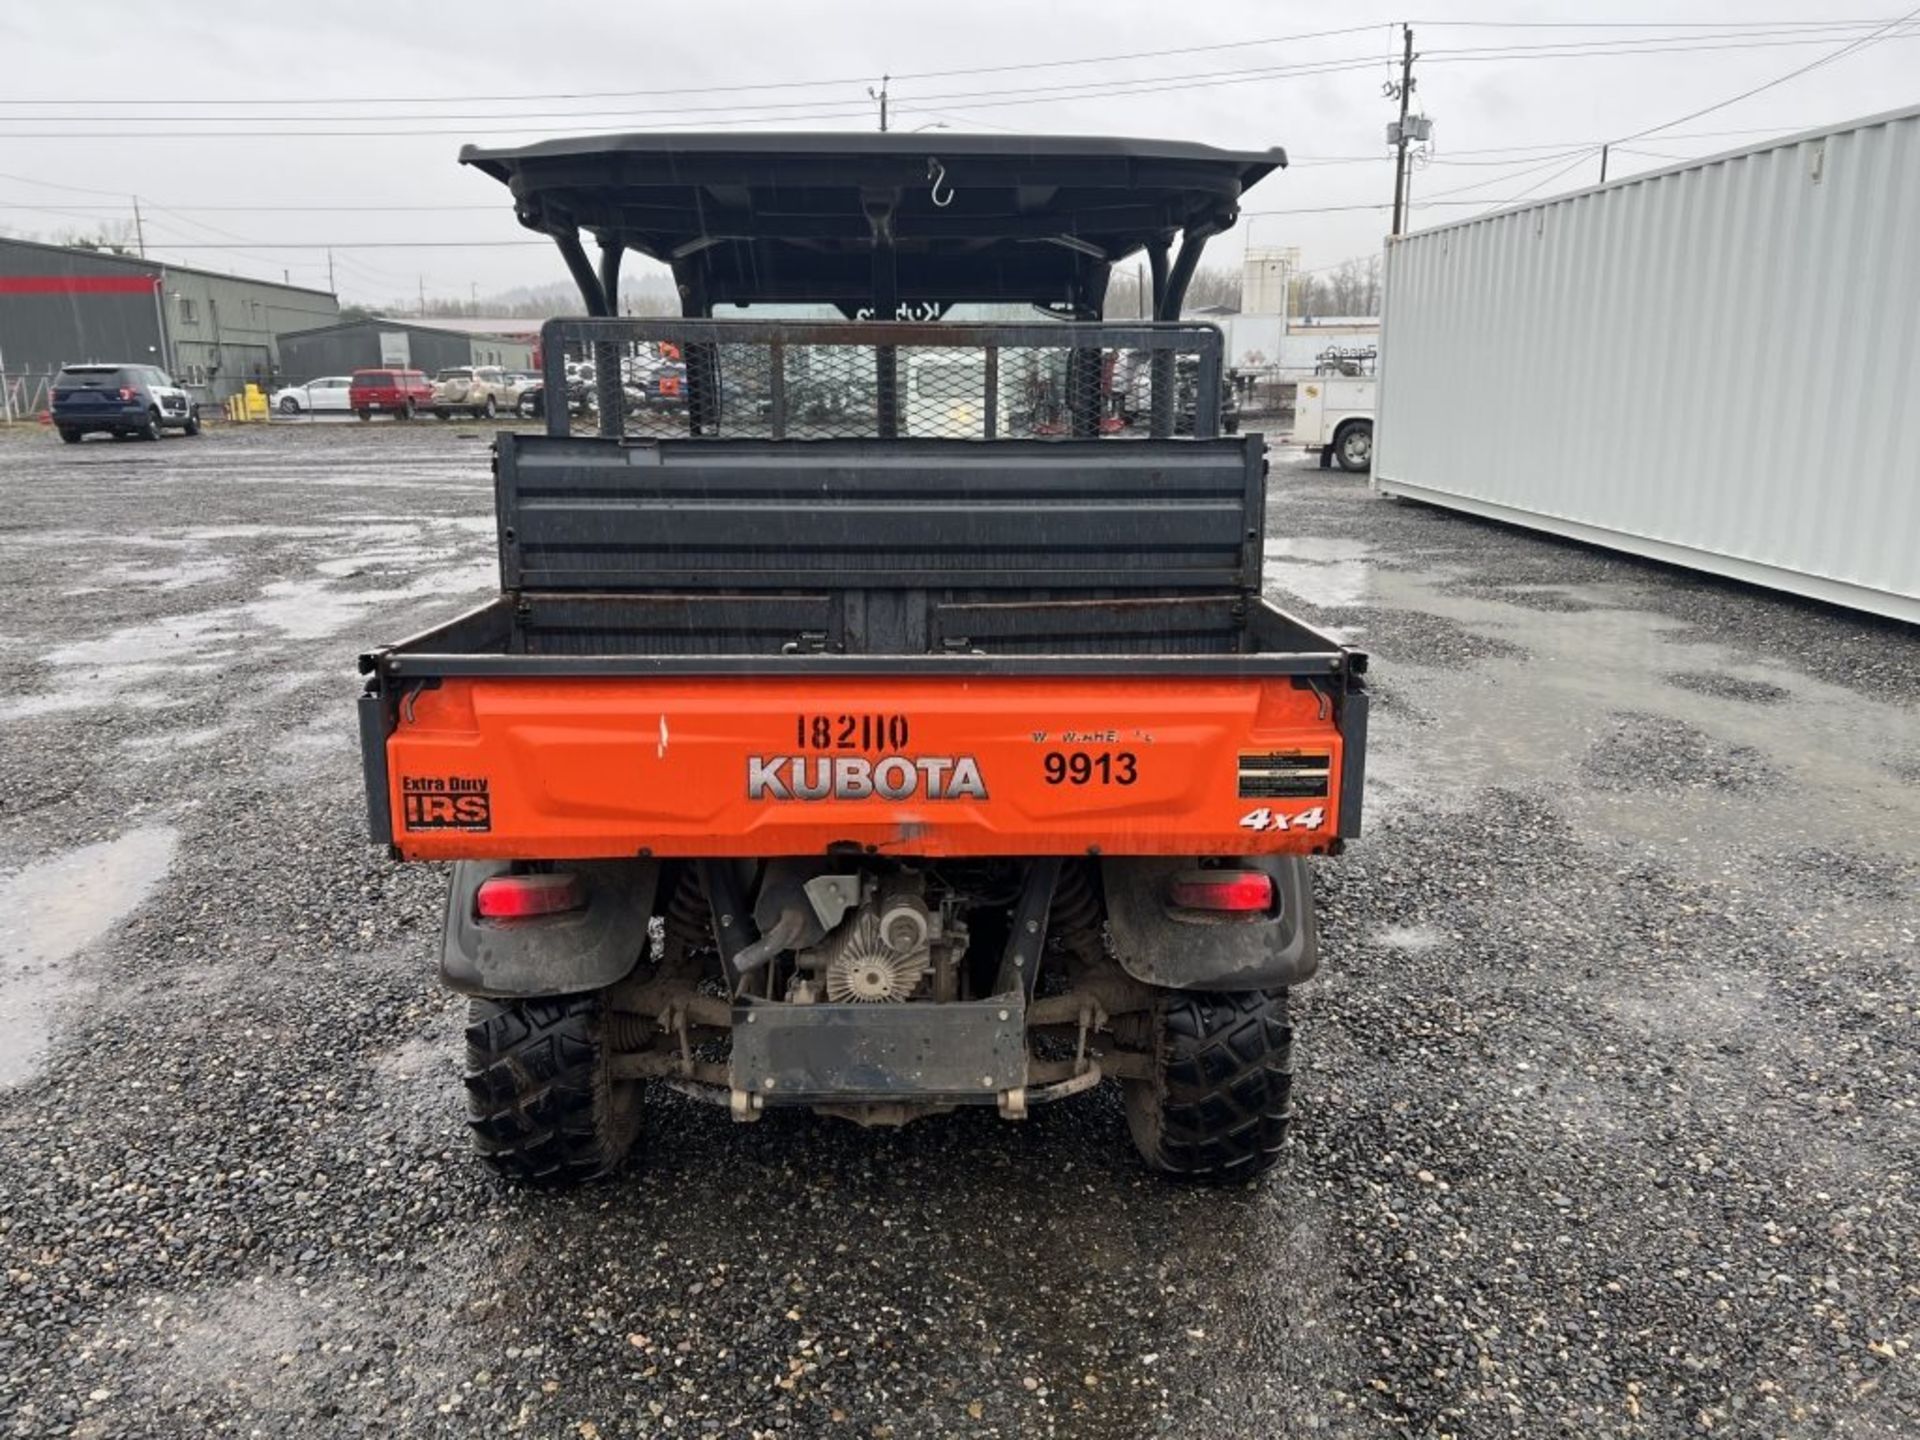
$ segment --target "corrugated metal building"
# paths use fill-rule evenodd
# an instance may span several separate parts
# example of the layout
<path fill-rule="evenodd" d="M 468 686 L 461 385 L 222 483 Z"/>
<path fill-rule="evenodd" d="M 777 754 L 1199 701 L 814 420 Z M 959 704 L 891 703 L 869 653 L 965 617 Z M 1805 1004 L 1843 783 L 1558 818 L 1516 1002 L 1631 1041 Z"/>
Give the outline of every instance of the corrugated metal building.
<path fill-rule="evenodd" d="M 47 378 L 65 363 L 90 361 L 158 364 L 210 402 L 219 402 L 251 381 L 268 387 L 284 373 L 278 345 L 283 334 L 335 320 L 339 312 L 337 298 L 329 292 L 238 277 L 111 253 L 0 237 L 0 369 L 11 381 L 18 409 L 38 408 Z"/>
<path fill-rule="evenodd" d="M 301 381 L 385 365 L 404 366 L 431 374 L 443 368 L 470 365 L 499 365 L 510 370 L 532 370 L 534 342 L 524 337 L 471 333 L 416 320 L 370 318 L 295 333 L 282 336 L 283 371 L 290 381 Z"/>
<path fill-rule="evenodd" d="M 1920 623 L 1920 106 L 1651 172 L 1389 242 L 1386 265 L 1379 421 L 1373 472 L 1378 489 Z"/>

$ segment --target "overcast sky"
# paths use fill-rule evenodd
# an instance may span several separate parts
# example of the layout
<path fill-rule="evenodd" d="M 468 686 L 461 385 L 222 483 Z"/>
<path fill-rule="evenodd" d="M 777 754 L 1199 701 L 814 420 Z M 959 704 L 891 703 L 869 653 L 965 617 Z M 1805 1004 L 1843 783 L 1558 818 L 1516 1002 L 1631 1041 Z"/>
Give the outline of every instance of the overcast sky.
<path fill-rule="evenodd" d="M 131 218 L 125 191 L 140 193 L 150 252 L 181 262 L 324 286 L 329 242 L 343 299 L 376 303 L 416 294 L 462 298 L 566 277 L 549 244 L 474 248 L 350 248 L 358 241 L 524 241 L 499 184 L 454 162 L 464 140 L 501 144 L 621 127 L 861 129 L 876 123 L 865 89 L 890 73 L 894 126 L 1171 137 L 1248 149 L 1283 144 L 1296 163 L 1249 192 L 1240 226 L 1208 254 L 1231 260 L 1245 243 L 1299 246 L 1309 267 L 1376 251 L 1388 222 L 1384 208 L 1393 184 L 1382 131 L 1394 108 L 1382 94 L 1406 7 L 1205 0 L 1201 3 L 861 0 L 704 0 L 692 6 L 478 0 L 425 4 L 308 3 L 169 7 L 91 0 L 87 40 L 57 3 L 0 4 L 7 86 L 0 94 L 0 230 L 44 235 Z M 1472 215 L 1480 204 L 1571 189 L 1597 179 L 1599 158 L 1583 149 L 1674 120 L 1782 76 L 1906 13 L 1906 0 L 1820 7 L 1755 1 L 1628 5 L 1588 0 L 1442 2 L 1415 26 L 1417 105 L 1434 118 L 1433 162 L 1413 175 L 1414 227 Z M 1614 176 L 1920 101 L 1920 19 L 1891 37 L 1721 110 L 1635 142 L 1610 160 Z"/>

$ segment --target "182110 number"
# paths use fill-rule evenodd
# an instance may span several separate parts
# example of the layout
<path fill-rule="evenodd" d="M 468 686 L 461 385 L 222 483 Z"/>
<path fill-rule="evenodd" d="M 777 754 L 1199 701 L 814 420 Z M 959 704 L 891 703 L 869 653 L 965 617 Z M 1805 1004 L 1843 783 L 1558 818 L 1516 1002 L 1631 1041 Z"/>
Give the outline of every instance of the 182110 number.
<path fill-rule="evenodd" d="M 800 714 L 795 717 L 795 742 L 799 749 L 857 751 L 889 751 L 897 753 L 906 749 L 910 739 L 910 724 L 904 715 L 879 713 L 843 714 Z"/>

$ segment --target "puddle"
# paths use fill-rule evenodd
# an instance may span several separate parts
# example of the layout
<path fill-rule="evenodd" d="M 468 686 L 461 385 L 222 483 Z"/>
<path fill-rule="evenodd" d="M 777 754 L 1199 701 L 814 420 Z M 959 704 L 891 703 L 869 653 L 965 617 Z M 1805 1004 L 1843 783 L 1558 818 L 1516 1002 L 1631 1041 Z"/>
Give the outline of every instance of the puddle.
<path fill-rule="evenodd" d="M 1324 608 L 1349 608 L 1368 604 L 1372 596 L 1373 567 L 1361 561 L 1343 561 L 1327 563 L 1301 562 L 1269 558 L 1262 567 L 1263 588 L 1299 598 L 1311 605 Z"/>
<path fill-rule="evenodd" d="M 141 565 L 128 562 L 114 562 L 100 567 L 97 573 L 100 578 L 112 584 L 152 586 L 162 591 L 172 591 L 215 582 L 228 578 L 232 572 L 232 563 L 220 558 L 207 557 L 195 559 L 184 559 L 174 564 L 160 565 Z"/>
<path fill-rule="evenodd" d="M 1372 543 L 1348 538 L 1301 536 L 1270 537 L 1265 542 L 1266 555 L 1314 563 L 1329 563 L 1370 559 L 1377 549 Z"/>
<path fill-rule="evenodd" d="M 58 666 L 136 666 L 192 656 L 211 657 L 207 647 L 211 642 L 232 642 L 241 638 L 237 612 L 230 608 L 167 617 L 114 630 L 102 638 L 64 645 L 47 653 L 45 662 Z"/>
<path fill-rule="evenodd" d="M 1438 930 L 1428 926 L 1399 925 L 1382 928 L 1370 937 L 1373 943 L 1385 948 L 1403 953 L 1425 953 L 1439 948 L 1445 941 L 1444 935 Z"/>
<path fill-rule="evenodd" d="M 150 761 L 175 753 L 209 744 L 226 733 L 220 726 L 204 728 L 166 731 L 130 738 L 121 742 L 121 749 L 137 760 Z"/>
<path fill-rule="evenodd" d="M 275 581 L 263 588 L 262 598 L 246 605 L 246 613 L 292 640 L 315 640 L 329 637 L 359 619 L 370 606 L 455 596 L 498 587 L 492 563 L 475 561 L 472 565 L 429 572 L 403 587 L 375 590 L 341 590 L 329 579 Z"/>
<path fill-rule="evenodd" d="M 1317 607 L 1334 608 L 1364 606 L 1374 594 L 1371 559 L 1376 549 L 1371 543 L 1345 538 L 1292 536 L 1267 538 L 1262 584 Z"/>
<path fill-rule="evenodd" d="M 9 920 L 0 937 L 0 1086 L 14 1084 L 35 1074 L 48 1048 L 55 1009 L 78 992 L 81 982 L 70 962 L 144 902 L 169 868 L 179 841 L 173 829 L 157 825 L 128 832 L 117 839 L 88 846 L 0 878 L 0 910 Z"/>
<path fill-rule="evenodd" d="M 182 703 L 167 693 L 182 679 L 215 673 L 242 637 L 237 610 L 227 608 L 167 617 L 117 629 L 100 638 L 60 646 L 44 655 L 45 662 L 59 671 L 52 690 L 11 698 L 0 706 L 0 722 L 123 703 L 144 709 L 159 709 Z"/>
<path fill-rule="evenodd" d="M 1888 784 L 1878 760 L 1910 744 L 1911 712 L 1795 673 L 1770 674 L 1722 647 L 1689 639 L 1684 621 L 1624 607 L 1554 612 L 1448 593 L 1419 576 L 1383 571 L 1374 576 L 1381 608 L 1437 616 L 1481 634 L 1496 629 L 1524 651 L 1516 656 L 1492 655 L 1461 671 L 1397 663 L 1393 679 L 1432 725 L 1398 728 L 1386 709 L 1368 758 L 1369 782 L 1443 808 L 1471 807 L 1486 787 L 1544 787 L 1577 829 L 1651 847 L 1716 880 L 1734 853 L 1772 837 L 1842 850 L 1870 835 L 1878 853 L 1903 860 L 1920 859 L 1920 834 L 1909 793 Z M 1649 717 L 1627 735 L 1624 758 L 1661 783 L 1606 787 L 1584 772 L 1597 748 L 1605 760 L 1627 717 Z M 1673 685 L 1668 676 L 1715 676 L 1743 670 L 1744 686 Z"/>

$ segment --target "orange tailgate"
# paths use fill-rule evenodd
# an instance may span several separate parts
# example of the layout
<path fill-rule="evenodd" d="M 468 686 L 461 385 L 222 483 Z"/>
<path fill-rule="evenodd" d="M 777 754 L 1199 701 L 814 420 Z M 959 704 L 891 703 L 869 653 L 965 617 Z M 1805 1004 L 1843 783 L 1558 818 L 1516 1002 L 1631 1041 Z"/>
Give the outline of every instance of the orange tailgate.
<path fill-rule="evenodd" d="M 1338 833 L 1342 744 L 1328 699 L 1291 679 L 1001 677 L 808 679 L 714 678 L 450 678 L 406 696 L 386 748 L 394 844 L 405 859 L 802 855 L 850 845 L 902 856 L 1324 852 Z"/>

